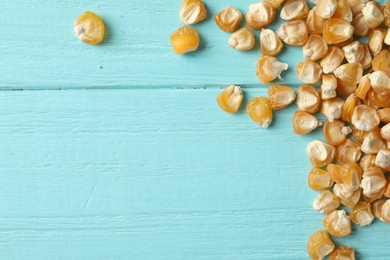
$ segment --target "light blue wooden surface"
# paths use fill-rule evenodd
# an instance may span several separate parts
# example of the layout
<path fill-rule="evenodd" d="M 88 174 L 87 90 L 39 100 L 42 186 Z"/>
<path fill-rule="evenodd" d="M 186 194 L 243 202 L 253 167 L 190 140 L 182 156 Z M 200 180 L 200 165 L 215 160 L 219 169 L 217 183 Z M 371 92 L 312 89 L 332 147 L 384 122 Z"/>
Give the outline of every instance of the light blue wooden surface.
<path fill-rule="evenodd" d="M 177 15 L 180 0 L 152 1 L 97 1 L 1 0 L 0 69 L 2 89 L 24 89 L 28 91 L 0 91 L 0 259 L 307 259 L 305 248 L 309 235 L 321 227 L 322 216 L 310 208 L 316 194 L 307 187 L 307 173 L 311 167 L 304 154 L 307 141 L 321 137 L 320 132 L 302 137 L 293 134 L 291 121 L 295 106 L 276 112 L 273 126 L 265 131 L 254 125 L 243 110 L 236 115 L 229 115 L 220 111 L 214 100 L 222 85 L 234 83 L 245 86 L 246 103 L 252 97 L 266 94 L 266 88 L 259 84 L 254 73 L 258 50 L 239 54 L 225 45 L 229 35 L 219 31 L 211 19 L 196 27 L 204 38 L 202 51 L 188 56 L 173 56 L 168 40 L 169 33 L 180 26 Z M 355 229 L 351 237 L 334 240 L 339 244 L 354 246 L 360 259 L 389 259 L 388 235 L 390 226 L 376 221 L 373 226 Z M 108 39 L 102 46 L 94 47 L 81 44 L 71 35 L 73 19 L 84 10 L 92 10 L 101 14 L 109 26 Z M 234 5 L 245 11 L 250 1 L 206 1 L 211 15 L 227 5 Z M 279 57 L 293 66 L 302 58 L 299 48 L 290 48 Z M 292 68 L 285 76 L 285 83 L 294 86 L 300 85 Z M 122 88 L 109 90 L 85 90 L 88 88 Z"/>

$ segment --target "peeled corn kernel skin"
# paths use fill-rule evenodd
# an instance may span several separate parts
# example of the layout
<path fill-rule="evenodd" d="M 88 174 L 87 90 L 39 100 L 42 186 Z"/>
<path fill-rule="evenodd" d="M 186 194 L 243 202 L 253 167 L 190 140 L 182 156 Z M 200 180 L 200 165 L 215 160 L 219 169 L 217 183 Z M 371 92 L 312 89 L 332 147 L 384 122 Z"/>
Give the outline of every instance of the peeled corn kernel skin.
<path fill-rule="evenodd" d="M 316 190 L 324 190 L 333 186 L 334 183 L 328 172 L 319 168 L 312 168 L 309 173 L 308 176 L 308 184 L 311 189 Z"/>
<path fill-rule="evenodd" d="M 242 13 L 237 9 L 233 7 L 229 6 L 214 16 L 214 19 L 217 25 L 222 31 L 227 32 L 232 32 L 236 30 L 240 23 L 242 19 Z"/>
<path fill-rule="evenodd" d="M 307 59 L 309 59 L 315 61 L 320 59 L 327 55 L 328 51 L 328 46 L 324 39 L 319 35 L 313 34 L 311 35 L 310 35 L 308 40 L 306 43 L 303 47 L 303 56 Z"/>
<path fill-rule="evenodd" d="M 374 1 L 369 1 L 362 10 L 363 16 L 364 14 L 364 19 L 368 27 L 372 28 L 376 28 L 377 27 L 384 21 L 384 17 L 382 8 L 379 3 L 378 3 Z"/>
<path fill-rule="evenodd" d="M 321 125 L 321 123 L 316 117 L 309 113 L 304 111 L 297 111 L 294 113 L 293 120 L 293 128 L 295 132 L 296 133 L 300 135 L 308 134 L 309 133 L 316 129 L 317 127 Z"/>
<path fill-rule="evenodd" d="M 336 11 L 337 5 L 337 1 L 335 0 L 319 0 L 316 6 L 316 14 L 321 17 L 325 19 L 331 18 Z"/>
<path fill-rule="evenodd" d="M 327 214 L 327 215 L 324 219 L 322 223 L 323 223 L 323 225 L 330 234 L 334 236 L 340 237 L 344 237 L 349 235 L 352 231 L 351 221 L 350 218 L 345 211 L 346 210 L 335 210 Z"/>
<path fill-rule="evenodd" d="M 323 32 L 323 36 L 325 40 L 328 44 L 335 44 L 343 42 L 349 39 L 353 36 L 354 31 L 354 27 L 347 21 L 337 18 L 330 18 L 324 23 Z"/>
<path fill-rule="evenodd" d="M 309 11 L 306 21 L 306 25 L 307 29 L 310 34 L 322 34 L 324 22 L 327 20 L 317 15 L 315 12 L 316 7 L 312 7 L 314 8 Z"/>
<path fill-rule="evenodd" d="M 230 85 L 221 92 L 217 97 L 217 102 L 221 109 L 229 113 L 236 113 L 239 109 L 242 102 L 243 97 L 243 93 L 240 87 L 238 86 Z"/>
<path fill-rule="evenodd" d="M 325 100 L 322 101 L 321 104 L 320 110 L 323 115 L 327 117 L 328 120 L 332 122 L 335 119 L 340 119 L 342 115 L 342 109 L 344 104 L 344 100 L 339 97 L 334 97 L 336 98 L 333 98 Z"/>
<path fill-rule="evenodd" d="M 280 85 L 276 84 L 269 86 L 268 91 L 269 99 L 273 110 L 279 110 L 285 108 L 291 104 L 295 99 L 296 95 L 293 89 L 287 86 Z"/>
<path fill-rule="evenodd" d="M 276 34 L 275 32 L 270 29 L 262 29 L 260 35 L 260 45 L 261 51 L 263 55 L 274 56 L 278 55 L 282 50 L 284 46 L 283 42 L 281 40 Z"/>
<path fill-rule="evenodd" d="M 348 164 L 353 164 L 359 160 L 362 154 L 360 149 L 360 145 L 356 143 L 356 142 L 349 138 L 347 138 L 347 140 L 342 144 L 336 147 L 336 153 L 335 155 L 337 160 L 341 165 Z"/>
<path fill-rule="evenodd" d="M 198 49 L 199 43 L 200 41 L 199 36 L 195 29 L 192 28 L 188 26 L 183 26 L 171 34 L 170 38 L 173 49 L 176 54 L 184 54 L 190 52 L 196 51 Z"/>
<path fill-rule="evenodd" d="M 285 44 L 293 46 L 302 46 L 307 42 L 308 38 L 308 31 L 305 22 L 302 20 L 295 20 L 297 21 L 286 22 L 282 24 L 276 32 L 277 35 Z"/>
<path fill-rule="evenodd" d="M 249 6 L 249 9 L 246 15 L 246 23 L 252 28 L 256 30 L 261 29 L 269 25 L 274 20 L 276 13 L 276 9 L 268 2 L 257 2 L 259 3 L 254 3 Z"/>
<path fill-rule="evenodd" d="M 309 256 L 313 259 L 323 259 L 332 252 L 335 248 L 335 246 L 328 233 L 324 230 L 320 230 L 315 232 L 315 233 L 311 235 L 307 243 L 307 251 Z"/>
<path fill-rule="evenodd" d="M 360 105 L 355 107 L 352 117 L 352 124 L 358 129 L 364 131 L 370 131 L 377 127 L 379 127 L 378 126 L 380 122 L 379 116 L 377 115 L 376 110 L 366 105 Z"/>
<path fill-rule="evenodd" d="M 283 71 L 288 69 L 288 64 L 281 62 L 276 58 L 271 56 L 263 55 L 264 56 L 260 56 L 258 60 L 256 73 L 259 79 L 262 83 L 266 84 L 272 81 L 277 78 L 281 78 L 281 74 Z"/>
<path fill-rule="evenodd" d="M 339 246 L 329 255 L 328 260 L 355 260 L 355 251 L 353 248 L 345 246 Z"/>
<path fill-rule="evenodd" d="M 83 42 L 89 44 L 95 45 L 100 44 L 104 37 L 105 29 L 103 20 L 96 14 L 92 12 L 88 11 L 79 16 L 74 22 L 74 30 L 73 32 L 78 39 Z"/>
<path fill-rule="evenodd" d="M 299 110 L 304 111 L 310 113 L 315 113 L 319 110 L 321 103 L 321 101 L 319 93 L 316 88 L 310 85 L 303 85 L 298 88 L 297 93 L 297 98 L 296 103 L 298 107 Z"/>
<path fill-rule="evenodd" d="M 280 17 L 284 20 L 293 20 L 302 19 L 306 18 L 309 11 L 309 7 L 306 1 L 307 0 L 286 0 L 282 8 L 280 13 Z"/>
<path fill-rule="evenodd" d="M 316 140 L 312 140 L 314 141 L 309 142 L 307 146 L 306 152 L 309 159 L 313 167 L 317 167 L 318 168 L 323 167 L 327 165 L 332 162 L 335 156 L 335 148 L 332 146 L 328 144 L 321 141 Z"/>
<path fill-rule="evenodd" d="M 255 42 L 255 38 L 253 32 L 248 28 L 244 27 L 240 29 L 233 33 L 229 39 L 228 44 L 233 48 L 242 51 L 246 51 L 251 50 L 254 46 Z"/>
<path fill-rule="evenodd" d="M 273 116 L 271 105 L 270 101 L 267 98 L 263 97 L 258 97 L 251 100 L 247 107 L 247 110 L 248 114 L 252 120 L 263 128 L 266 128 L 271 124 Z"/>
<path fill-rule="evenodd" d="M 344 59 L 344 53 L 341 48 L 333 46 L 330 46 L 328 50 L 328 54 L 321 60 L 320 64 L 322 68 L 324 73 L 327 74 L 331 73 L 340 66 L 342 62 Z"/>
<path fill-rule="evenodd" d="M 346 141 L 347 137 L 342 131 L 343 127 L 345 127 L 345 123 L 343 121 L 339 120 L 334 120 L 333 122 L 327 121 L 325 123 L 323 127 L 323 134 L 325 141 L 329 144 L 333 146 L 337 146 L 340 145 Z"/>
<path fill-rule="evenodd" d="M 371 224 L 374 219 L 374 216 L 372 212 L 372 208 L 370 203 L 362 201 L 360 201 L 352 208 L 351 215 L 351 219 L 354 224 L 361 226 L 366 226 Z"/>
<path fill-rule="evenodd" d="M 316 62 L 311 60 L 306 60 L 299 63 L 298 64 L 296 70 L 298 77 L 303 83 L 308 84 L 314 84 L 318 82 L 321 78 L 322 74 L 322 69 L 320 65 Z"/>

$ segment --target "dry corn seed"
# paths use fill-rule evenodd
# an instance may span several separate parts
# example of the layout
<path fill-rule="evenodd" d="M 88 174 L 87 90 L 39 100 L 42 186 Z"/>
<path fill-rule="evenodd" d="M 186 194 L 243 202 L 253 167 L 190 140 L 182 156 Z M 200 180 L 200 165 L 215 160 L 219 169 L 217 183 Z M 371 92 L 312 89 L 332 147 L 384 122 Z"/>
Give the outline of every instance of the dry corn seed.
<path fill-rule="evenodd" d="M 336 11 L 333 15 L 332 17 L 335 18 L 339 18 L 347 21 L 350 22 L 352 21 L 353 17 L 352 11 L 349 5 L 346 0 L 337 0 L 337 7 Z"/>
<path fill-rule="evenodd" d="M 366 6 L 361 10 L 364 16 L 364 19 L 368 27 L 373 28 L 375 28 L 379 26 L 384 20 L 384 16 L 382 8 L 379 3 L 378 3 L 374 1 L 370 1 L 364 5 Z"/>
<path fill-rule="evenodd" d="M 341 167 L 340 176 L 342 181 L 341 186 L 342 190 L 341 190 L 343 195 L 347 197 L 353 196 L 353 192 L 360 189 L 360 187 L 362 176 L 362 171 L 358 164 L 354 163 L 350 163 L 348 164 L 343 164 Z"/>
<path fill-rule="evenodd" d="M 386 180 L 382 170 L 377 167 L 371 167 L 363 173 L 361 184 L 362 191 L 365 196 L 371 199 L 378 199 L 382 197 L 383 196 L 386 183 Z"/>
<path fill-rule="evenodd" d="M 352 231 L 351 221 L 350 218 L 345 211 L 346 210 L 334 210 L 325 217 L 323 221 L 323 225 L 330 234 L 334 236 L 341 237 L 348 236 Z"/>
<path fill-rule="evenodd" d="M 390 75 L 390 51 L 385 49 L 373 58 L 372 63 L 372 70 L 375 71 L 382 71 L 389 75 Z"/>
<path fill-rule="evenodd" d="M 266 128 L 271 124 L 273 116 L 271 105 L 270 101 L 265 97 L 258 97 L 253 99 L 249 102 L 249 103 L 247 107 L 247 112 L 250 117 L 254 122 L 262 127 L 262 128 Z"/>
<path fill-rule="evenodd" d="M 354 28 L 349 22 L 342 19 L 336 18 L 330 18 L 324 23 L 323 32 L 323 36 L 325 40 L 328 44 L 334 44 L 341 43 L 349 39 L 353 36 Z"/>
<path fill-rule="evenodd" d="M 372 203 L 372 209 L 374 216 L 378 219 L 382 221 L 384 221 L 382 217 L 382 212 L 381 214 L 382 208 L 383 206 L 386 201 L 387 200 L 381 199 L 380 200 L 376 200 L 376 201 Z"/>
<path fill-rule="evenodd" d="M 361 150 L 366 154 L 368 155 L 373 154 L 377 154 L 381 149 L 385 149 L 386 145 L 384 141 L 381 136 L 380 129 L 377 128 L 367 133 L 364 138 L 361 146 Z"/>
<path fill-rule="evenodd" d="M 366 171 L 370 168 L 375 166 L 375 161 L 376 155 L 370 154 L 372 155 L 366 155 L 362 157 L 359 163 L 359 165 L 364 173 Z"/>
<path fill-rule="evenodd" d="M 344 52 L 345 58 L 348 62 L 349 63 L 357 63 L 363 58 L 364 54 L 364 49 L 362 45 L 359 41 L 355 41 L 347 45 L 342 48 Z"/>
<path fill-rule="evenodd" d="M 310 34 L 322 34 L 324 22 L 327 20 L 317 15 L 315 11 L 316 7 L 314 7 L 314 8 L 310 10 L 307 16 L 306 21 L 306 25 L 307 29 Z"/>
<path fill-rule="evenodd" d="M 345 246 L 340 246 L 336 248 L 328 257 L 329 260 L 355 260 L 355 252 L 353 248 Z"/>
<path fill-rule="evenodd" d="M 354 126 L 352 124 L 352 135 L 357 142 L 362 143 L 366 134 L 366 132 L 358 129 Z"/>
<path fill-rule="evenodd" d="M 241 87 L 232 85 L 230 85 L 221 92 L 217 97 L 217 102 L 221 109 L 229 113 L 236 113 L 239 109 L 242 102 L 243 97 L 243 93 Z"/>
<path fill-rule="evenodd" d="M 390 123 L 389 123 L 385 125 L 380 129 L 380 134 L 383 139 L 387 141 L 390 141 Z"/>
<path fill-rule="evenodd" d="M 283 42 L 281 40 L 276 34 L 275 32 L 270 29 L 262 29 L 260 35 L 260 45 L 261 51 L 263 55 L 274 56 L 278 55 L 282 50 L 284 46 Z"/>
<path fill-rule="evenodd" d="M 376 110 L 366 105 L 360 105 L 355 107 L 352 117 L 351 122 L 357 129 L 364 131 L 370 131 L 377 127 L 379 125 L 380 121 L 379 117 L 376 112 Z"/>
<path fill-rule="evenodd" d="M 308 176 L 308 184 L 311 189 L 316 190 L 324 190 L 333 186 L 334 183 L 330 176 L 330 174 L 326 171 L 319 168 L 312 168 L 309 173 Z"/>
<path fill-rule="evenodd" d="M 255 42 L 255 38 L 253 33 L 249 28 L 243 27 L 232 34 L 228 41 L 229 46 L 233 48 L 238 50 L 243 51 L 251 50 L 254 46 Z"/>
<path fill-rule="evenodd" d="M 368 27 L 364 19 L 364 15 L 361 13 L 360 13 L 354 17 L 351 23 L 354 28 L 354 35 L 359 36 L 367 36 L 369 32 L 370 28 L 371 27 Z"/>
<path fill-rule="evenodd" d="M 284 3 L 280 13 L 280 17 L 285 20 L 293 20 L 302 19 L 306 18 L 310 9 L 306 1 L 307 0 L 286 0 Z"/>
<path fill-rule="evenodd" d="M 390 95 L 390 76 L 383 71 L 379 70 L 373 72 L 369 77 L 370 82 L 373 89 L 381 96 Z"/>
<path fill-rule="evenodd" d="M 316 117 L 309 113 L 304 111 L 297 111 L 294 113 L 293 120 L 293 128 L 295 132 L 296 133 L 302 135 L 310 133 L 318 127 L 322 125 L 322 124 Z"/>
<path fill-rule="evenodd" d="M 321 93 L 321 99 L 324 100 L 336 97 L 337 95 L 336 89 L 337 87 L 337 80 L 334 75 L 330 74 L 324 74 L 326 75 L 322 75 L 322 82 L 320 87 Z"/>
<path fill-rule="evenodd" d="M 298 88 L 297 93 L 297 98 L 296 103 L 298 107 L 299 110 L 311 113 L 315 113 L 319 110 L 321 103 L 320 95 L 319 94 L 316 88 L 310 85 L 303 85 Z"/>
<path fill-rule="evenodd" d="M 297 21 L 286 22 L 282 24 L 276 32 L 277 35 L 285 44 L 295 46 L 302 46 L 307 42 L 308 38 L 308 31 L 305 22 L 302 20 L 295 20 Z"/>
<path fill-rule="evenodd" d="M 268 2 L 275 8 L 277 8 L 283 4 L 285 0 L 265 0 Z"/>
<path fill-rule="evenodd" d="M 390 45 L 390 28 L 389 28 L 386 33 L 384 40 L 384 42 L 386 45 Z M 389 23 L 390 21 L 390 13 L 389 15 Z M 390 4 L 389 5 L 390 7 Z"/>
<path fill-rule="evenodd" d="M 371 52 L 374 56 L 379 54 L 383 47 L 384 40 L 387 31 L 382 28 L 377 28 L 375 29 L 371 29 L 368 36 L 368 45 Z"/>
<path fill-rule="evenodd" d="M 363 71 L 362 65 L 359 63 L 348 63 L 340 66 L 336 69 L 333 72 L 335 76 L 343 82 L 350 84 L 355 85 L 359 82 L 362 77 Z"/>
<path fill-rule="evenodd" d="M 357 87 L 357 84 L 349 82 L 344 81 L 338 78 L 337 79 L 337 83 L 338 85 L 336 91 L 340 96 L 347 97 L 349 96 L 356 91 Z"/>
<path fill-rule="evenodd" d="M 342 109 L 344 104 L 344 100 L 339 97 L 329 99 L 321 101 L 321 106 L 320 110 L 323 115 L 326 116 L 327 119 L 332 122 L 335 119 L 340 119 L 342 115 Z"/>
<path fill-rule="evenodd" d="M 222 31 L 227 32 L 232 32 L 236 30 L 240 23 L 242 19 L 242 13 L 236 8 L 229 6 L 214 16 L 214 19 L 217 25 Z"/>
<path fill-rule="evenodd" d="M 313 203 L 313 209 L 323 214 L 327 214 L 338 208 L 340 205 L 340 203 L 338 199 L 334 193 L 327 189 L 325 189 L 317 196 Z"/>
<path fill-rule="evenodd" d="M 307 243 L 307 251 L 309 256 L 313 259 L 322 259 L 324 258 L 332 252 L 335 248 L 335 246 L 328 233 L 324 230 L 320 230 L 315 232 L 315 233 L 311 235 Z"/>
<path fill-rule="evenodd" d="M 377 113 L 379 117 L 381 122 L 386 123 L 384 124 L 390 123 L 390 108 L 382 108 L 377 111 Z"/>
<path fill-rule="evenodd" d="M 73 32 L 76 37 L 82 42 L 94 45 L 98 44 L 103 40 L 105 31 L 105 26 L 103 20 L 96 14 L 92 12 L 88 11 L 79 16 L 74 22 L 74 28 Z"/>
<path fill-rule="evenodd" d="M 310 60 L 306 60 L 299 63 L 298 64 L 296 70 L 298 77 L 303 83 L 308 84 L 313 84 L 317 83 L 320 79 L 322 75 L 322 71 L 321 67 L 317 62 Z"/>
<path fill-rule="evenodd" d="M 296 95 L 293 89 L 287 86 L 280 85 L 274 84 L 269 87 L 268 90 L 269 99 L 271 104 L 271 108 L 274 110 L 279 110 L 284 108 L 291 104 L 295 99 Z"/>
<path fill-rule="evenodd" d="M 256 73 L 259 79 L 262 83 L 266 84 L 272 81 L 277 78 L 281 78 L 281 76 L 280 76 L 283 71 L 288 69 L 288 64 L 280 62 L 277 58 L 271 56 L 263 55 L 264 56 L 260 56 L 258 60 Z"/>
<path fill-rule="evenodd" d="M 312 140 L 307 146 L 306 153 L 313 167 L 323 167 L 327 165 L 332 162 L 335 156 L 335 148 L 332 146 L 328 144 L 318 140 Z"/>
<path fill-rule="evenodd" d="M 246 15 L 246 23 L 252 28 L 257 30 L 265 27 L 269 25 L 274 20 L 276 12 L 276 9 L 268 2 L 257 2 L 259 3 L 254 3 L 249 6 L 249 9 Z"/>
<path fill-rule="evenodd" d="M 337 1 L 335 0 L 319 0 L 317 4 L 316 5 L 316 14 L 321 17 L 325 19 L 331 18 L 336 11 L 337 5 Z"/>
<path fill-rule="evenodd" d="M 362 66 L 364 70 L 365 70 L 371 67 L 372 61 L 373 60 L 372 57 L 369 47 L 367 44 L 362 44 L 363 50 L 364 52 L 363 56 L 359 61 L 359 62 Z"/>
<path fill-rule="evenodd" d="M 336 147 L 336 158 L 339 163 L 343 165 L 344 164 L 351 164 L 356 162 L 360 159 L 361 155 L 360 145 L 356 143 L 356 142 L 349 138 L 344 142 L 344 143 Z"/>
<path fill-rule="evenodd" d="M 334 120 L 333 122 L 327 121 L 325 123 L 323 127 L 323 134 L 325 141 L 329 144 L 333 146 L 337 146 L 340 145 L 346 141 L 347 137 L 348 134 L 352 132 L 352 130 L 349 126 L 345 126 L 344 122 L 340 120 Z"/>
<path fill-rule="evenodd" d="M 171 34 L 170 38 L 173 49 L 176 54 L 182 54 L 194 51 L 196 51 L 199 45 L 199 36 L 195 29 L 192 28 L 188 26 L 185 26 L 180 28 L 176 31 Z"/>
<path fill-rule="evenodd" d="M 195 24 L 205 19 L 207 15 L 207 10 L 202 0 L 183 0 L 180 9 L 180 21 L 184 24 L 190 25 Z"/>
<path fill-rule="evenodd" d="M 389 27 L 390 27 L 390 2 L 388 2 L 384 4 L 384 24 Z"/>
<path fill-rule="evenodd" d="M 342 119 L 343 121 L 351 123 L 352 115 L 354 110 L 356 106 L 360 105 L 361 103 L 360 99 L 358 98 L 353 94 L 352 94 L 348 96 L 344 103 L 342 110 Z"/>
<path fill-rule="evenodd" d="M 362 201 L 360 201 L 352 208 L 351 215 L 351 219 L 354 224 L 361 226 L 366 226 L 371 224 L 374 219 L 374 216 L 372 212 L 372 208 L 370 203 Z"/>
<path fill-rule="evenodd" d="M 390 107 L 390 95 L 379 95 L 378 92 L 372 88 L 367 92 L 366 99 L 366 104 L 370 106 L 375 109 L 381 108 L 384 107 Z M 371 76 L 372 75 L 368 76 L 371 77 Z"/>
<path fill-rule="evenodd" d="M 360 200 L 361 196 L 361 189 L 359 189 L 353 192 L 352 195 L 348 194 L 349 193 L 348 188 L 346 185 L 337 183 L 337 184 L 334 185 L 333 190 L 334 194 L 336 195 L 340 202 L 342 204 L 347 207 L 352 209 L 358 202 Z"/>
<path fill-rule="evenodd" d="M 315 61 L 320 59 L 327 55 L 328 51 L 328 46 L 324 39 L 319 35 L 313 34 L 309 36 L 308 40 L 302 49 L 303 49 L 303 56 L 307 59 L 309 59 Z"/>
<path fill-rule="evenodd" d="M 387 199 L 383 205 L 382 204 L 381 212 L 381 216 L 382 220 L 388 223 L 390 223 L 390 199 L 388 199 L 388 201 Z"/>
<path fill-rule="evenodd" d="M 365 100 L 367 94 L 371 87 L 371 82 L 370 84 L 369 75 L 371 74 L 365 74 L 360 80 L 358 84 L 358 86 L 356 90 L 355 91 L 355 96 L 363 100 Z"/>
<path fill-rule="evenodd" d="M 368 0 L 347 0 L 348 5 L 349 5 L 354 16 L 358 15 L 364 7 L 366 2 L 368 2 Z"/>
<path fill-rule="evenodd" d="M 342 62 L 344 59 L 344 53 L 341 48 L 333 46 L 330 46 L 328 50 L 328 54 L 321 60 L 320 64 L 322 68 L 324 73 L 327 74 L 331 73 L 342 64 Z"/>
<path fill-rule="evenodd" d="M 390 150 L 388 149 L 381 149 L 377 154 L 375 161 L 375 165 L 381 168 L 386 171 L 390 171 Z"/>
<path fill-rule="evenodd" d="M 384 189 L 384 193 L 383 195 L 388 198 L 390 198 L 390 175 L 388 178 L 387 176 L 385 191 Z"/>
<path fill-rule="evenodd" d="M 328 164 L 326 168 L 332 180 L 337 183 L 342 183 L 341 174 L 341 168 L 340 166 L 336 164 L 331 163 L 329 164 Z"/>

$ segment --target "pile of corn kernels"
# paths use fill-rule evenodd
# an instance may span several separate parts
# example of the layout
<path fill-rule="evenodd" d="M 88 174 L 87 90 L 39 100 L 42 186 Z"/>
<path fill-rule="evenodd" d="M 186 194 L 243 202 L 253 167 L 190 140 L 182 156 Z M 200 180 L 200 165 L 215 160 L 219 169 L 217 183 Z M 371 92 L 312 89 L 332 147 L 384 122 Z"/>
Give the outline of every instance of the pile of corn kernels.
<path fill-rule="evenodd" d="M 298 77 L 303 83 L 296 92 L 287 86 L 273 84 L 268 89 L 268 97 L 258 97 L 251 100 L 247 106 L 247 112 L 254 122 L 264 128 L 271 124 L 274 110 L 283 109 L 295 101 L 298 108 L 294 115 L 292 124 L 295 132 L 301 135 L 309 133 L 322 125 L 324 141 L 314 140 L 307 145 L 307 155 L 313 167 L 308 176 L 309 187 L 321 192 L 314 201 L 313 208 L 321 213 L 326 214 L 322 223 L 325 229 L 316 232 L 308 239 L 307 252 L 312 259 L 355 259 L 355 252 L 353 248 L 343 246 L 335 247 L 330 235 L 338 237 L 348 236 L 352 231 L 352 223 L 361 226 L 371 225 L 375 217 L 382 221 L 390 223 L 390 194 L 390 176 L 386 177 L 390 169 L 390 2 L 382 6 L 375 1 L 361 0 L 312 0 L 316 7 L 311 9 L 305 0 L 267 0 L 251 4 L 245 18 L 246 24 L 254 30 L 260 30 L 260 47 L 262 55 L 258 59 L 256 74 L 264 85 L 278 78 L 288 68 L 288 64 L 279 61 L 276 57 L 286 45 L 295 46 L 302 46 L 304 60 L 297 65 L 296 72 Z M 180 10 L 180 20 L 186 25 L 170 35 L 172 46 L 177 55 L 197 50 L 199 43 L 199 35 L 190 25 L 204 20 L 207 15 L 207 10 L 202 0 L 183 0 Z M 232 32 L 228 43 L 232 48 L 246 52 L 254 47 L 255 37 L 251 29 L 244 27 L 237 30 L 243 15 L 238 9 L 228 6 L 214 17 L 217 26 L 224 32 Z M 217 103 L 225 112 L 234 113 L 239 110 L 243 97 L 243 90 L 238 86 L 230 85 L 217 96 Z M 280 16 L 285 21 L 276 32 L 266 27 L 275 20 L 276 10 L 281 7 Z M 323 123 L 312 114 L 321 113 L 328 119 Z M 368 35 L 368 43 L 364 44 L 358 40 Z M 320 88 L 312 85 L 320 83 Z M 341 204 L 346 207 L 339 210 Z"/>

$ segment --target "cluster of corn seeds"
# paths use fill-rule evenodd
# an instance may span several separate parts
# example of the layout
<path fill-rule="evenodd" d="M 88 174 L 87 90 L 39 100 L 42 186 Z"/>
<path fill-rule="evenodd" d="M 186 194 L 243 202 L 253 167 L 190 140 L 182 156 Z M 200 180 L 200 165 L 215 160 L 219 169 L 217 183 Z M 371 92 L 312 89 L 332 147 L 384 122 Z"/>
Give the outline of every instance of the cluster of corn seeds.
<path fill-rule="evenodd" d="M 390 177 L 387 173 L 390 168 L 390 2 L 382 6 L 375 1 L 363 0 L 311 0 L 316 5 L 311 10 L 305 0 L 266 0 L 251 4 L 245 18 L 247 25 L 253 29 L 260 30 L 260 47 L 262 55 L 258 59 L 256 73 L 261 83 L 266 84 L 280 77 L 281 73 L 288 69 L 288 64 L 279 61 L 276 57 L 286 45 L 301 46 L 304 59 L 296 67 L 297 76 L 303 83 L 295 93 L 290 87 L 276 84 L 269 86 L 268 97 L 258 97 L 251 100 L 247 106 L 247 111 L 251 119 L 265 129 L 271 124 L 274 110 L 283 109 L 295 101 L 299 110 L 294 113 L 292 126 L 295 132 L 300 135 L 307 134 L 322 125 L 324 141 L 314 140 L 307 145 L 307 156 L 313 167 L 308 175 L 308 184 L 311 189 L 321 192 L 314 201 L 313 208 L 326 216 L 322 223 L 325 230 L 316 231 L 309 239 L 307 245 L 308 255 L 313 259 L 355 259 L 355 252 L 353 248 L 342 246 L 336 247 L 330 236 L 343 237 L 352 233 L 352 223 L 359 226 L 371 225 L 375 217 L 390 224 Z M 233 48 L 245 51 L 253 48 L 255 40 L 252 30 L 245 27 L 237 30 L 242 18 L 241 12 L 233 7 L 227 7 L 214 17 L 216 23 L 222 31 L 233 32 L 228 43 Z M 189 27 L 183 27 L 171 35 L 172 46 L 177 54 L 196 50 L 199 40 L 196 31 Z M 243 97 L 243 90 L 238 86 L 230 85 L 217 96 L 217 103 L 225 112 L 234 113 L 239 110 Z M 184 0 L 179 14 L 183 23 L 192 24 L 205 19 L 206 9 L 201 0 Z M 272 23 L 280 6 L 280 18 L 286 20 L 276 32 L 266 27 Z M 328 119 L 322 123 L 314 114 L 319 112 Z M 360 42 L 358 37 L 368 37 L 367 44 Z M 319 89 L 312 84 L 320 83 Z M 339 209 L 342 204 L 345 209 Z"/>

